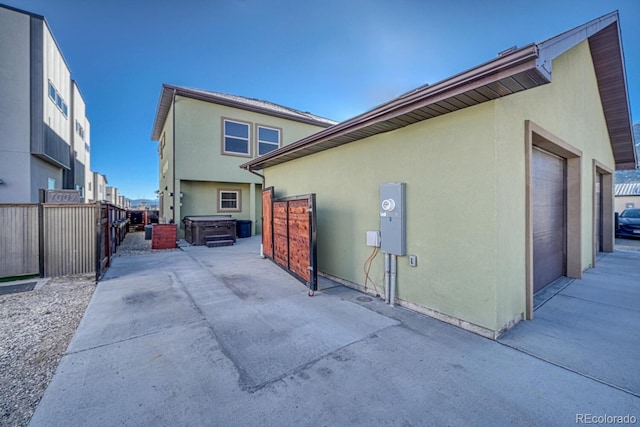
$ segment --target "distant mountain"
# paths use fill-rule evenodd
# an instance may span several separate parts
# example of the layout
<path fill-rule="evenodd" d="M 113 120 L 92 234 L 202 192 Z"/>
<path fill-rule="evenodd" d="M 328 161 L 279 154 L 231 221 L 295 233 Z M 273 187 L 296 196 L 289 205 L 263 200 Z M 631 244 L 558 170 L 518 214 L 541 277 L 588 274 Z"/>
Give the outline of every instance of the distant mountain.
<path fill-rule="evenodd" d="M 150 206 L 152 205 L 156 206 L 160 203 L 158 199 L 131 199 L 131 207 L 134 208 L 138 207 L 141 203 L 147 204 L 146 205 L 146 206 Z"/>

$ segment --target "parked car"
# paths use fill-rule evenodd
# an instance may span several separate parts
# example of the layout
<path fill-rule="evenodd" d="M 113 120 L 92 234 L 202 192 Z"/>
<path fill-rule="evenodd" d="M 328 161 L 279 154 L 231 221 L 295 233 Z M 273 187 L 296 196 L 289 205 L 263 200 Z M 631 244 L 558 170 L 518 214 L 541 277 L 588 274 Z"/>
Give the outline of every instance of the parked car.
<path fill-rule="evenodd" d="M 633 208 L 631 209 L 626 209 L 619 215 L 618 220 L 616 231 L 616 237 L 635 237 L 640 238 L 640 208 Z"/>

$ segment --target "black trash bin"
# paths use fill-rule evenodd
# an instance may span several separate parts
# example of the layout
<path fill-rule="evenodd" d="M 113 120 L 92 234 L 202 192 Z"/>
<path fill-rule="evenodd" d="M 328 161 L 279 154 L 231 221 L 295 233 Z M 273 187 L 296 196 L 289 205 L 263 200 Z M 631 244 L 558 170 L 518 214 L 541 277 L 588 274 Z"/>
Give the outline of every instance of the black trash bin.
<path fill-rule="evenodd" d="M 145 225 L 145 240 L 151 240 L 152 238 L 152 225 Z"/>
<path fill-rule="evenodd" d="M 251 231 L 252 221 L 250 220 L 237 220 L 236 223 L 236 227 L 237 237 L 240 238 L 244 238 L 251 237 Z"/>

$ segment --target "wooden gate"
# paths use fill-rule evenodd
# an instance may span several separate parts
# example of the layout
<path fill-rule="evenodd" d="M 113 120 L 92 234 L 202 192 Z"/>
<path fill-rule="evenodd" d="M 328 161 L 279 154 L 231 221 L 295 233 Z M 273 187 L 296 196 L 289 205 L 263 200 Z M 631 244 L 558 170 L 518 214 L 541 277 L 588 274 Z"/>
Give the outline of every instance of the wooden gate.
<path fill-rule="evenodd" d="M 310 291 L 317 290 L 316 220 L 315 194 L 276 199 L 273 198 L 273 187 L 263 190 L 263 254 L 279 265 L 299 280 L 306 284 Z"/>
<path fill-rule="evenodd" d="M 263 253 L 267 258 L 273 259 L 273 219 L 272 215 L 273 211 L 272 207 L 274 192 L 273 187 L 269 187 L 262 192 L 262 206 L 263 214 L 262 235 Z"/>

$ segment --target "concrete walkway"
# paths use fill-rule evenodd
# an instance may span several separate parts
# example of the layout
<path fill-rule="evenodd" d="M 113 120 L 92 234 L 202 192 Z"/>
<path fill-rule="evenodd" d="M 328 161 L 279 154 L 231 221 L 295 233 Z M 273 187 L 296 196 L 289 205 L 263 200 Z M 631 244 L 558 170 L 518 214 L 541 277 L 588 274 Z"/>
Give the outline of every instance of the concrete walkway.
<path fill-rule="evenodd" d="M 35 414 L 30 426 L 113 426 L 208 425 L 224 426 L 467 425 L 574 425 L 578 414 L 640 416 L 638 352 L 640 253 L 617 252 L 602 259 L 599 267 L 571 284 L 536 312 L 536 320 L 520 324 L 498 343 L 399 307 L 393 309 L 376 299 L 322 279 L 317 295 L 308 298 L 306 288 L 270 261 L 258 258 L 258 239 L 240 239 L 234 247 L 193 247 L 115 259 L 104 280 L 99 284 L 83 320 Z"/>

